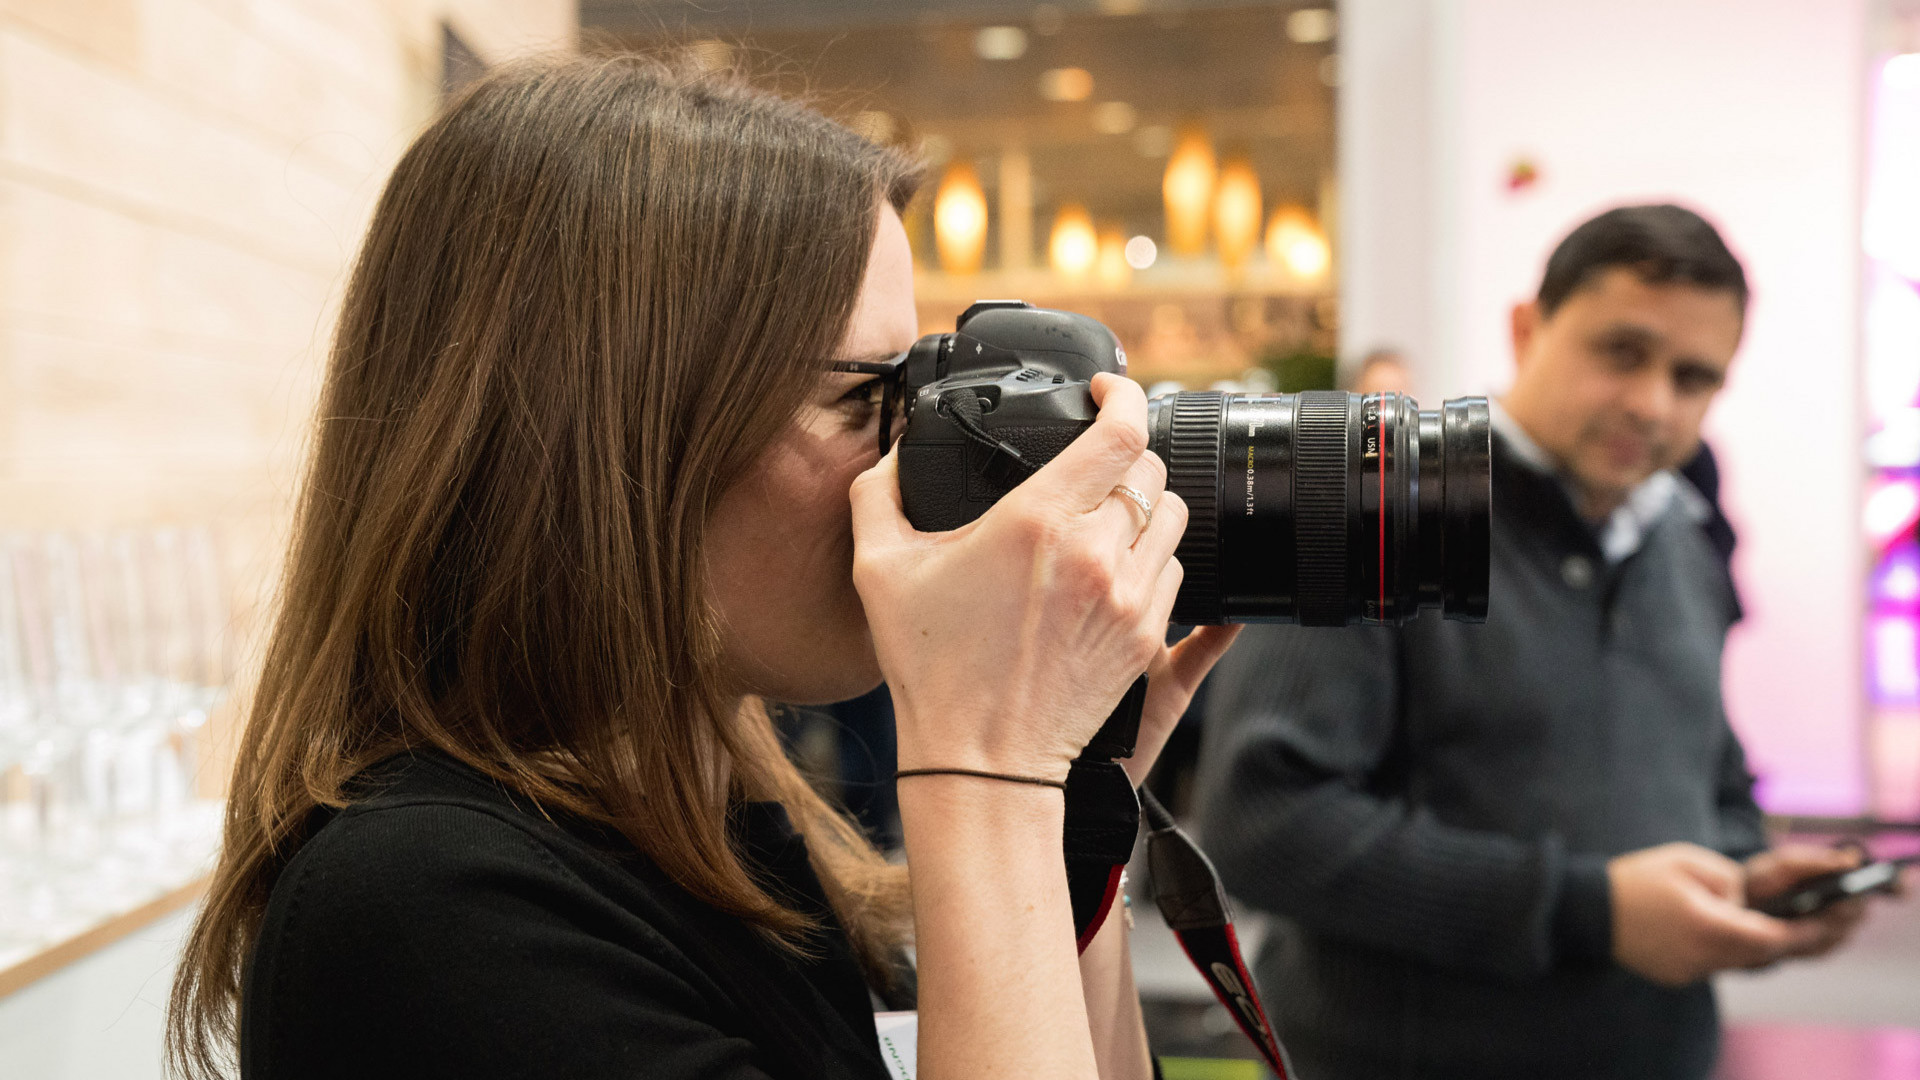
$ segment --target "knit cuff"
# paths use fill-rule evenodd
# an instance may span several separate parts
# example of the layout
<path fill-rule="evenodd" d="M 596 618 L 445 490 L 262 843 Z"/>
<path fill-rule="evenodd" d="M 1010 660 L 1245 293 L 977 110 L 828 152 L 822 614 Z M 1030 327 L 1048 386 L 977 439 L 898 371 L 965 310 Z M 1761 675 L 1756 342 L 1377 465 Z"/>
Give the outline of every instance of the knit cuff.
<path fill-rule="evenodd" d="M 1611 959 L 1612 941 L 1610 882 L 1605 856 L 1570 853 L 1563 871 L 1559 899 L 1553 918 L 1553 931 L 1556 954 L 1563 963 L 1599 963 Z"/>

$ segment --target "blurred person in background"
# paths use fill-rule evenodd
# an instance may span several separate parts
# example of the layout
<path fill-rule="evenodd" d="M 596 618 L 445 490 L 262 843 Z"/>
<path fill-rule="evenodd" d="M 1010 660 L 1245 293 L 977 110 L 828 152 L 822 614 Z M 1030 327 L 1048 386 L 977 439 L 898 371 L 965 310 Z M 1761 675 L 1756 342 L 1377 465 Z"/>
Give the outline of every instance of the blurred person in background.
<path fill-rule="evenodd" d="M 1370 351 L 1363 357 L 1354 373 L 1350 390 L 1359 394 L 1396 393 L 1412 393 L 1410 367 L 1403 351 L 1390 347 L 1379 347 Z"/>
<path fill-rule="evenodd" d="M 1770 918 L 1746 906 L 1811 876 L 1852 865 L 1857 856 L 1802 845 L 1769 849 L 1741 747 L 1721 701 L 1721 648 L 1736 609 L 1722 554 L 1704 529 L 1711 508 L 1671 470 L 1696 455 L 1701 425 L 1741 342 L 1748 292 L 1743 268 L 1705 219 L 1664 204 L 1613 209 L 1577 227 L 1550 256 L 1536 297 L 1510 313 L 1517 377 L 1494 413 L 1491 610 L 1484 627 L 1424 618 L 1401 629 L 1252 627 L 1212 680 L 1200 779 L 1203 836 L 1232 893 L 1281 919 L 1255 970 L 1297 1064 L 1314 1080 L 1611 1078 L 1705 1080 L 1717 1056 L 1719 1021 L 1708 975 L 1824 953 L 1843 941 L 1863 914 L 1857 900 L 1795 922 Z"/>

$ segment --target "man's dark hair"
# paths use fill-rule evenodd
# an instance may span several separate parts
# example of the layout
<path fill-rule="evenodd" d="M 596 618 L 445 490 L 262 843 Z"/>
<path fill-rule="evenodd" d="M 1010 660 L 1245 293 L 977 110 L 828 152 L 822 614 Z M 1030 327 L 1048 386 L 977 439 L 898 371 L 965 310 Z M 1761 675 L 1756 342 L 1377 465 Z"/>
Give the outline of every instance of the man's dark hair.
<path fill-rule="evenodd" d="M 1743 267 L 1711 224 L 1697 213 L 1674 204 L 1619 207 L 1605 212 L 1581 224 L 1562 240 L 1549 257 L 1536 300 L 1543 316 L 1550 317 L 1571 295 L 1614 266 L 1632 270 L 1647 285 L 1677 283 L 1732 293 L 1744 315 L 1749 294 Z"/>

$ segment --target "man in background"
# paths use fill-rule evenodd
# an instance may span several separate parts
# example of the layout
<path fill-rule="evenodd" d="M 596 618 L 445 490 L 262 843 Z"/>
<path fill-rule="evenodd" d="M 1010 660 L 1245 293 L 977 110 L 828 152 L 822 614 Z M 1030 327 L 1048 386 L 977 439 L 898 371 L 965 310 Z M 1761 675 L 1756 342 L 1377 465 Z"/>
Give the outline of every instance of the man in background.
<path fill-rule="evenodd" d="M 1832 949 L 1862 915 L 1857 902 L 1789 923 L 1745 906 L 1815 874 L 1851 865 L 1851 856 L 1806 846 L 1768 851 L 1743 754 L 1721 707 L 1721 652 L 1735 606 L 1721 556 L 1704 531 L 1706 502 L 1671 470 L 1694 455 L 1702 421 L 1740 344 L 1748 292 L 1741 266 L 1706 220 L 1674 205 L 1617 208 L 1579 226 L 1550 257 L 1536 298 L 1511 312 L 1517 376 L 1495 411 L 1489 620 L 1480 627 L 1425 617 L 1401 629 L 1251 627 L 1214 675 L 1200 773 L 1202 831 L 1231 892 L 1281 919 L 1255 970 L 1296 1063 L 1313 1080 L 1396 1078 L 1706 1080 L 1718 1050 L 1718 1017 L 1708 975 Z"/>
<path fill-rule="evenodd" d="M 1411 379 L 1410 366 L 1402 350 L 1390 347 L 1377 347 L 1365 354 L 1355 369 L 1350 390 L 1360 394 L 1389 393 L 1411 393 Z"/>

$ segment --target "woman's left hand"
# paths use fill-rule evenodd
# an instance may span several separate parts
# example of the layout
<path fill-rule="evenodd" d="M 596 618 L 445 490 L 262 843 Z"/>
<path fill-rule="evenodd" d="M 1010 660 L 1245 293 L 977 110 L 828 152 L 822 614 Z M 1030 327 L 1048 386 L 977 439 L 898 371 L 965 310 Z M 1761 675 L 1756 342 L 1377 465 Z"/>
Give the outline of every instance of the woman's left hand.
<path fill-rule="evenodd" d="M 1237 625 L 1197 627 L 1188 637 L 1170 647 L 1162 647 L 1148 672 L 1148 694 L 1144 705 L 1134 756 L 1121 762 L 1136 788 L 1143 783 L 1202 681 L 1236 638 L 1241 628 Z"/>

